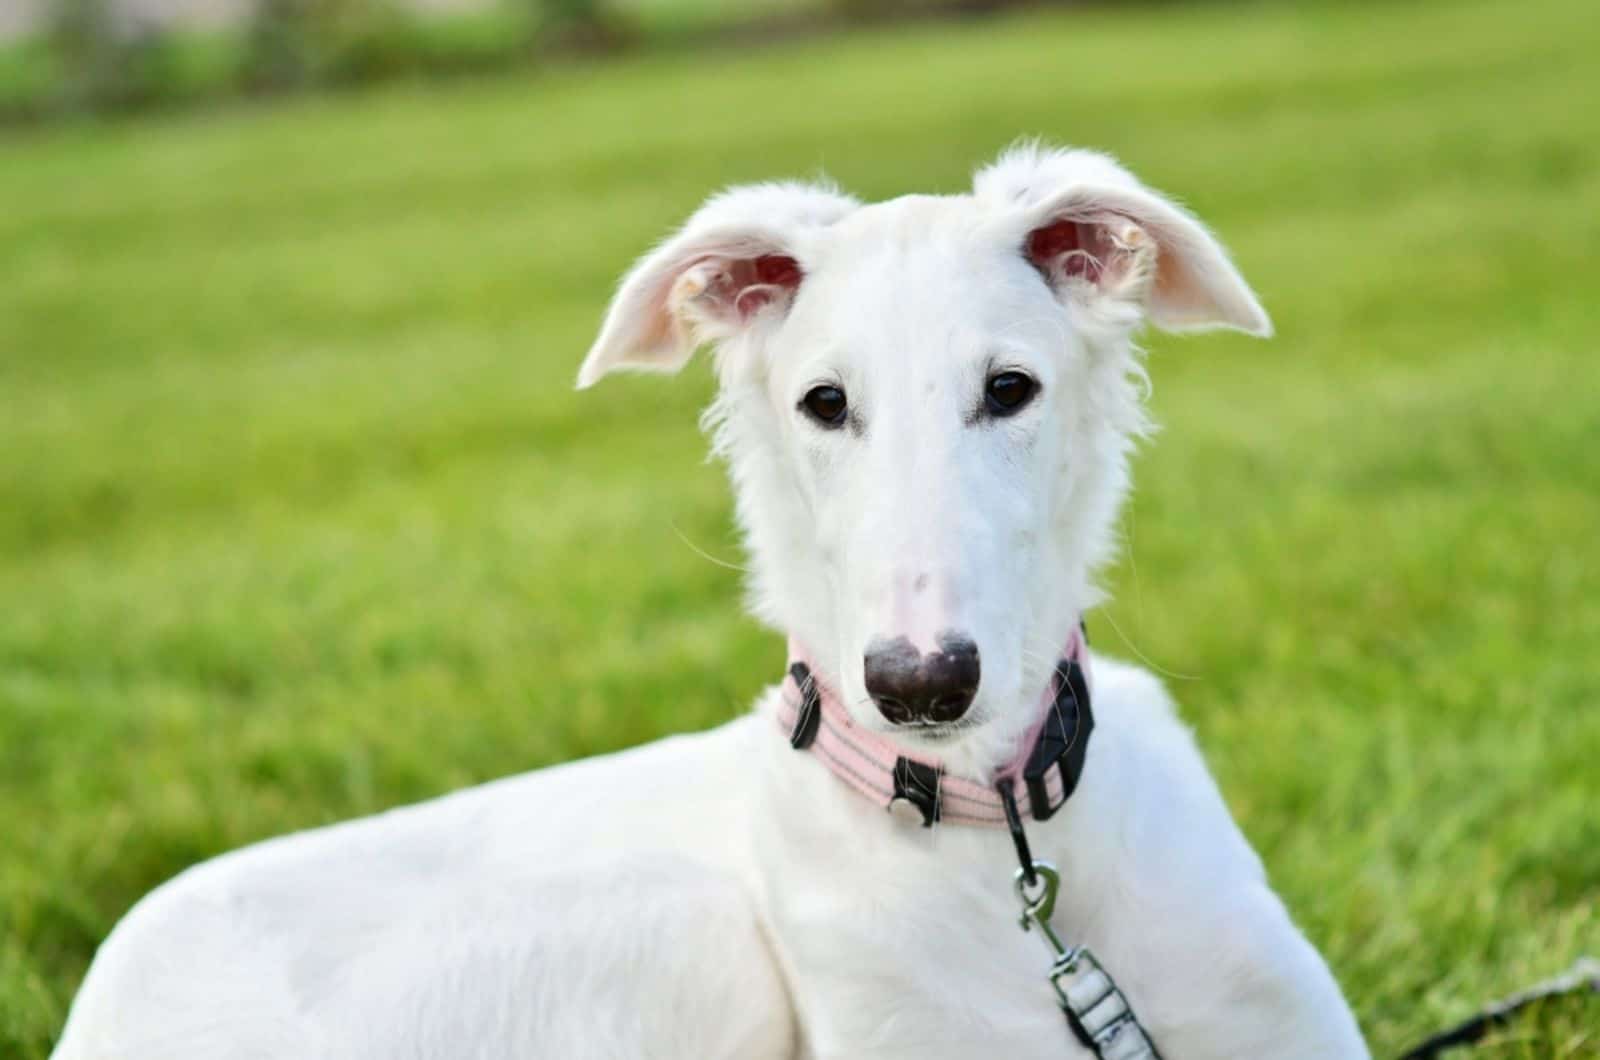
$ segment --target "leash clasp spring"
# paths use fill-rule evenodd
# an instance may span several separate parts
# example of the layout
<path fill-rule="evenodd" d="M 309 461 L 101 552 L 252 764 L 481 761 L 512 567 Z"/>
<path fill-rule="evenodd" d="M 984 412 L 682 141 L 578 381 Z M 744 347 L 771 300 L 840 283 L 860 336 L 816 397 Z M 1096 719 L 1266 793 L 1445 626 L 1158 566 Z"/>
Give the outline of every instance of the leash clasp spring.
<path fill-rule="evenodd" d="M 1031 865 L 1033 880 L 1027 870 L 1019 867 L 1014 876 L 1014 884 L 1018 897 L 1022 904 L 1022 913 L 1018 921 L 1023 931 L 1037 930 L 1057 960 L 1074 952 L 1063 944 L 1055 933 L 1050 923 L 1060 885 L 1060 874 L 1054 865 L 1044 861 L 1033 861 Z"/>

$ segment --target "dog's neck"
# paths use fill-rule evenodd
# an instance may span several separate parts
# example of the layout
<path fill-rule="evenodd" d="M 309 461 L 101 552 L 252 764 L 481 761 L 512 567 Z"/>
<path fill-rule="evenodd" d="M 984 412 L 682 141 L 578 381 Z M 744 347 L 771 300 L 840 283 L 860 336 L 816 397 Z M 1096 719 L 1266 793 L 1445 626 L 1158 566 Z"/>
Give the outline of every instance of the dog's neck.
<path fill-rule="evenodd" d="M 1036 706 L 1033 721 L 1008 758 L 988 776 L 974 777 L 950 773 L 941 759 L 904 746 L 889 735 L 872 732 L 855 722 L 828 682 L 813 670 L 803 646 L 791 638 L 789 671 L 777 720 L 794 749 L 811 753 L 856 792 L 901 818 L 929 827 L 939 821 L 996 827 L 1008 825 L 1008 800 L 1013 800 L 1010 814 L 1046 820 L 1071 796 L 1081 773 L 1093 723 L 1086 644 L 1081 625 L 1075 628 Z"/>

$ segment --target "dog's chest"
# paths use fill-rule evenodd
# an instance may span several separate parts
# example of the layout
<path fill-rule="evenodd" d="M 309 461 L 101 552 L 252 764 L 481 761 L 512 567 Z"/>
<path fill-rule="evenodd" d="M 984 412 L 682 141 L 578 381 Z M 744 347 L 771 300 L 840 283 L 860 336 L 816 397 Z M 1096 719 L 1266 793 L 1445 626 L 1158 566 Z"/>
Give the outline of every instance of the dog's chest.
<path fill-rule="evenodd" d="M 814 1055 L 869 1057 L 973 1057 L 997 1051 L 1009 1057 L 1084 1057 L 1074 1041 L 1044 976 L 1049 963 L 1044 951 L 998 909 L 981 909 L 971 904 L 935 903 L 908 915 L 893 908 L 894 896 L 863 894 L 856 903 L 795 903 L 778 914 L 779 928 L 800 1023 Z"/>
<path fill-rule="evenodd" d="M 952 825 L 904 826 L 807 756 L 774 739 L 757 758 L 758 771 L 751 803 L 758 900 L 812 1056 L 823 1057 L 1088 1057 L 1070 1031 L 1048 978 L 1052 955 L 1039 937 L 1018 927 L 1021 908 L 1012 884 L 1017 858 L 1006 830 Z M 1062 888 L 1050 923 L 1066 945 L 1089 945 L 1165 1056 L 1219 1060 L 1248 1056 L 1344 1058 L 1360 1055 L 1359 1038 L 1320 960 L 1294 928 L 1224 806 L 1190 739 L 1162 700 L 1115 694 L 1125 673 L 1109 667 L 1099 698 L 1108 705 L 1080 783 L 1069 802 L 1048 821 L 1027 826 L 1034 854 L 1059 866 Z"/>
<path fill-rule="evenodd" d="M 937 1058 L 998 1054 L 1010 1057 L 1087 1057 L 1071 1035 L 1046 977 L 1051 959 L 1041 939 L 1019 928 L 1020 909 L 1011 883 L 1016 859 L 1004 832 L 941 827 L 929 831 L 895 821 L 825 776 L 802 778 L 797 786 L 768 794 L 780 802 L 757 833 L 758 858 L 763 866 L 765 910 L 811 1053 L 818 1056 Z"/>

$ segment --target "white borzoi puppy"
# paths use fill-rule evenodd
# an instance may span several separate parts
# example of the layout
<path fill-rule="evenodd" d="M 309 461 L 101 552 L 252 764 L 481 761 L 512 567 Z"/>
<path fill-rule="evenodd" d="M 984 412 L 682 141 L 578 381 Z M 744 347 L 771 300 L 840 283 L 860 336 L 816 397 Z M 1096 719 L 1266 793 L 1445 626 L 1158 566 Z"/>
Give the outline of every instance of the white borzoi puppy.
<path fill-rule="evenodd" d="M 944 1057 L 1139 1057 L 1226 1060 L 1365 1057 L 1360 1033 L 1323 961 L 1292 924 L 1155 678 L 1087 652 L 1078 633 L 1127 483 L 1126 457 L 1143 429 L 1138 327 L 1271 329 L 1257 300 L 1206 228 L 1101 154 L 1019 148 L 979 173 L 972 193 L 864 205 L 828 187 L 772 183 L 720 193 L 625 278 L 578 379 L 584 387 L 617 370 L 676 371 L 702 342 L 714 346 L 721 391 L 708 418 L 732 477 L 753 563 L 755 611 L 791 639 L 792 676 L 763 694 L 753 713 L 713 731 L 510 779 L 411 808 L 261 844 L 193 868 L 140 902 L 102 946 L 56 1053 L 62 1060 L 223 1058 Z M 1034 857 L 1060 872 L 1053 910 L 1035 908 L 1067 948 L 1087 945 L 1094 957 L 1056 967 L 1042 928 L 1019 929 L 1020 895 L 1037 900 L 1046 871 L 1014 888 L 1020 853 L 1006 822 L 1012 810 Z"/>

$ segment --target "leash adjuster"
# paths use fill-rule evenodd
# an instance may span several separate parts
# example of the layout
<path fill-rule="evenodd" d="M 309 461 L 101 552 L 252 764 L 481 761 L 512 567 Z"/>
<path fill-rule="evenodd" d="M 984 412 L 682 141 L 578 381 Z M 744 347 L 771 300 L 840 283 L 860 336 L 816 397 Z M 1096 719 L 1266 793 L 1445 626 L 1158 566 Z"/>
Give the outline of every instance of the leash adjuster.
<path fill-rule="evenodd" d="M 1052 967 L 1049 977 L 1075 1036 L 1103 1060 L 1161 1060 L 1153 1044 L 1135 1017 L 1124 995 L 1088 948 L 1081 946 L 1058 958 Z"/>
<path fill-rule="evenodd" d="M 1056 934 L 1050 922 L 1060 885 L 1060 875 L 1054 865 L 1041 860 L 1017 869 L 1013 881 L 1022 909 L 1020 925 L 1024 931 L 1037 931 L 1054 957 L 1048 976 L 1073 1035 L 1100 1060 L 1162 1060 L 1119 987 L 1087 946 L 1067 947 Z"/>

